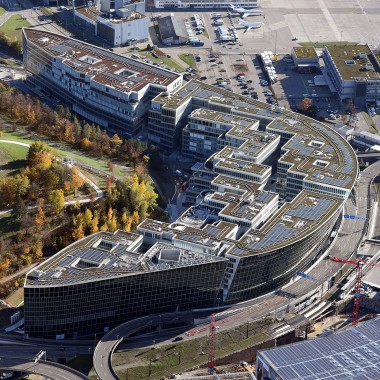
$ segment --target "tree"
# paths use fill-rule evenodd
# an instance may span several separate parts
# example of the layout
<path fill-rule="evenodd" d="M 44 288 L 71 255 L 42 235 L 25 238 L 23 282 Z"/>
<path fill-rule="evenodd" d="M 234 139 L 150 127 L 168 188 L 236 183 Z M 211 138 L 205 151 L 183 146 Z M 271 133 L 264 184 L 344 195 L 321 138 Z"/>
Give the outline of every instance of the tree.
<path fill-rule="evenodd" d="M 32 252 L 34 257 L 37 258 L 41 258 L 43 255 L 43 250 L 42 252 L 43 246 L 43 245 L 42 241 L 38 240 L 34 245 L 32 248 Z"/>
<path fill-rule="evenodd" d="M 94 233 L 99 231 L 99 218 L 96 216 L 94 216 L 91 222 L 90 231 L 90 233 Z"/>
<path fill-rule="evenodd" d="M 35 141 L 30 147 L 28 151 L 27 158 L 28 163 L 31 165 L 37 153 L 46 153 L 51 154 L 51 150 L 49 146 L 40 141 Z"/>
<path fill-rule="evenodd" d="M 16 201 L 15 205 L 12 211 L 11 216 L 17 221 L 19 221 L 23 219 L 27 213 L 27 208 L 23 199 L 19 197 L 18 197 Z"/>
<path fill-rule="evenodd" d="M 312 100 L 309 98 L 304 98 L 298 105 L 298 110 L 303 113 L 306 113 L 312 105 Z"/>
<path fill-rule="evenodd" d="M 90 209 L 86 208 L 84 213 L 83 220 L 84 224 L 86 227 L 90 227 L 92 222 L 93 216 L 93 214 Z"/>
<path fill-rule="evenodd" d="M 111 143 L 112 148 L 117 149 L 121 146 L 122 142 L 122 139 L 116 134 L 114 134 L 110 140 L 110 145 Z"/>
<path fill-rule="evenodd" d="M 45 215 L 41 206 L 40 205 L 37 209 L 37 212 L 35 216 L 34 221 L 37 227 L 43 227 L 43 226 L 45 222 Z"/>
<path fill-rule="evenodd" d="M 64 193 L 62 189 L 58 189 L 52 191 L 49 196 L 49 201 L 52 213 L 56 215 L 57 215 L 64 209 L 65 205 Z"/>
<path fill-rule="evenodd" d="M 74 194 L 76 195 L 78 188 L 79 188 L 84 185 L 84 180 L 77 169 L 75 168 L 73 168 L 72 173 L 71 186 L 74 190 Z"/>
<path fill-rule="evenodd" d="M 83 226 L 80 222 L 80 224 L 74 228 L 72 235 L 74 240 L 76 241 L 82 239 L 84 236 L 84 231 Z"/>

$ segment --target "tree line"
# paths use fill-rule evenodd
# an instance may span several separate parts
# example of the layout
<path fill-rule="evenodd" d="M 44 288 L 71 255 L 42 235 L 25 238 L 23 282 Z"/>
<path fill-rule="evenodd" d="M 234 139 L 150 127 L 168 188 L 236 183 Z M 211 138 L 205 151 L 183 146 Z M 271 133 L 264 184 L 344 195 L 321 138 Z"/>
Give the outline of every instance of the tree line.
<path fill-rule="evenodd" d="M 143 173 L 150 158 L 143 153 L 148 149 L 146 144 L 137 139 L 122 139 L 116 133 L 111 137 L 103 130 L 100 127 L 93 124 L 79 122 L 76 116 L 71 113 L 69 109 L 59 104 L 55 110 L 44 104 L 39 99 L 21 93 L 4 82 L 0 82 L 0 112 L 11 118 L 16 123 L 24 124 L 29 130 L 48 137 L 54 139 L 65 142 L 89 153 L 97 157 L 107 157 L 121 160 L 132 166 Z"/>

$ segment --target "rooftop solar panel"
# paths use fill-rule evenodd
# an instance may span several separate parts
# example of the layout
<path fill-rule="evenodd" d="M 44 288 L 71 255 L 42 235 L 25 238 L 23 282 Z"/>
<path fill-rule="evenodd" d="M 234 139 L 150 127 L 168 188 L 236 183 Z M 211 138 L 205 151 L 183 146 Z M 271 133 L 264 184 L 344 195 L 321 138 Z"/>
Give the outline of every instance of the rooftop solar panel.
<path fill-rule="evenodd" d="M 321 338 L 312 341 L 308 341 L 265 351 L 260 353 L 264 360 L 268 359 L 272 364 L 272 368 L 280 375 L 283 380 L 302 380 L 307 379 L 313 374 L 318 380 L 327 379 L 345 380 L 350 379 L 356 380 L 360 379 L 367 380 L 374 380 L 379 378 L 380 374 L 380 355 L 376 355 L 369 360 L 365 358 L 364 353 L 375 350 L 380 342 L 380 336 L 375 337 L 371 336 L 379 334 L 380 328 L 380 318 L 366 322 L 360 326 Z"/>

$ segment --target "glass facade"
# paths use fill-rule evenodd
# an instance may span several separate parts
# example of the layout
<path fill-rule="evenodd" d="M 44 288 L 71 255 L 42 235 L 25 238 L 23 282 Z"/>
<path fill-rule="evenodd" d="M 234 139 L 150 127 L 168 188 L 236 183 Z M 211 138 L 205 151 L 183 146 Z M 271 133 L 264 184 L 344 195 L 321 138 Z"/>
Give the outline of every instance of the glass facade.
<path fill-rule="evenodd" d="M 339 211 L 337 211 L 318 229 L 304 239 L 300 240 L 295 243 L 273 251 L 240 258 L 240 261 L 228 293 L 225 304 L 231 304 L 244 301 L 274 290 L 288 282 L 294 275 L 295 271 L 303 271 L 307 269 L 318 256 L 334 225 L 339 215 Z"/>
<path fill-rule="evenodd" d="M 56 338 L 58 334 L 70 338 L 106 331 L 128 320 L 145 315 L 168 312 L 188 310 L 194 308 L 202 308 L 215 306 L 226 265 L 226 260 L 221 260 L 203 264 L 165 270 L 135 274 L 119 278 L 70 285 L 54 286 L 25 286 L 25 333 L 33 337 L 48 338 Z"/>

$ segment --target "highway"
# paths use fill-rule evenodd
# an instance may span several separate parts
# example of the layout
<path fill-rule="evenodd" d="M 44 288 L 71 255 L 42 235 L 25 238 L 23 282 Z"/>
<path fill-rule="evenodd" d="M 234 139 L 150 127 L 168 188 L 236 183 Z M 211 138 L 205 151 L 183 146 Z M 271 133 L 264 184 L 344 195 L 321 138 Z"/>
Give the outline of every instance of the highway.
<path fill-rule="evenodd" d="M 297 300 L 314 291 L 342 268 L 342 264 L 333 262 L 326 258 L 329 255 L 344 258 L 349 258 L 356 252 L 366 232 L 367 220 L 360 219 L 342 218 L 342 220 L 338 234 L 329 248 L 308 273 L 312 277 L 317 278 L 316 282 L 301 278 L 275 292 L 244 303 L 234 306 L 228 310 L 229 313 L 219 317 L 218 324 L 225 328 L 231 328 L 249 320 L 257 320 L 279 310 L 289 309 L 291 304 L 295 304 Z M 93 358 L 95 370 L 100 379 L 104 380 L 119 379 L 112 369 L 112 354 L 119 343 L 126 337 L 146 326 L 158 323 L 159 316 L 149 316 L 127 322 L 110 331 L 98 343 Z M 343 214 L 368 217 L 371 202 L 370 193 L 370 186 L 373 180 L 380 172 L 380 162 L 378 161 L 365 169 L 360 175 L 355 184 L 354 189 L 345 205 Z M 160 315 L 161 322 L 170 320 L 174 318 L 181 319 L 185 316 L 190 318 L 192 313 L 172 313 Z M 207 325 L 202 325 L 193 329 L 194 333 L 193 337 L 198 337 L 208 333 Z"/>

